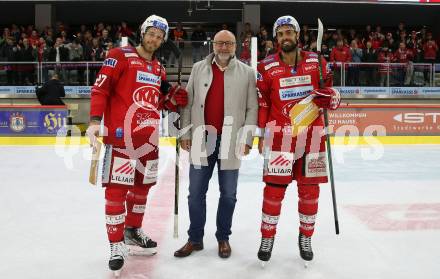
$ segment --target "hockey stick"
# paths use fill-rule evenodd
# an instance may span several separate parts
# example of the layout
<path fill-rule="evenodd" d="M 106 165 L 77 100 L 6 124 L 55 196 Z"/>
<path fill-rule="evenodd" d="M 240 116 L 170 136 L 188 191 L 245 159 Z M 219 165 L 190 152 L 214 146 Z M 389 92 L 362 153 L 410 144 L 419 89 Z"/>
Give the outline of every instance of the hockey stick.
<path fill-rule="evenodd" d="M 176 150 L 175 173 L 175 189 L 174 210 L 174 231 L 173 236 L 174 238 L 178 238 L 178 220 L 179 198 L 179 173 L 180 145 L 179 141 L 180 123 L 180 117 L 179 115 L 179 119 L 176 120 L 175 124 L 177 129 L 176 140 L 176 144 L 175 146 Z M 181 53 L 178 59 L 178 65 L 177 82 L 179 86 L 181 86 L 182 74 L 182 53 Z M 179 111 L 178 109 L 178 112 L 180 115 Z"/>
<path fill-rule="evenodd" d="M 337 236 L 339 233 L 339 222 L 338 218 L 336 198 L 335 189 L 333 169 L 332 158 L 331 146 L 330 141 L 330 136 L 329 132 L 326 138 L 327 154 L 329 165 L 329 173 L 331 185 L 332 200 L 333 206 L 335 229 Z M 323 25 L 320 19 L 318 17 L 318 28 L 317 45 L 317 49 L 319 65 L 319 87 L 324 89 L 324 83 L 322 71 L 321 50 L 322 41 L 323 33 Z M 328 116 L 327 109 L 324 109 L 324 117 L 325 125 L 326 129 L 329 129 Z"/>
<path fill-rule="evenodd" d="M 92 157 L 89 174 L 89 181 L 92 185 L 96 185 L 97 183 L 98 171 L 99 161 L 100 151 L 103 144 L 102 140 L 97 137 L 92 145 Z"/>

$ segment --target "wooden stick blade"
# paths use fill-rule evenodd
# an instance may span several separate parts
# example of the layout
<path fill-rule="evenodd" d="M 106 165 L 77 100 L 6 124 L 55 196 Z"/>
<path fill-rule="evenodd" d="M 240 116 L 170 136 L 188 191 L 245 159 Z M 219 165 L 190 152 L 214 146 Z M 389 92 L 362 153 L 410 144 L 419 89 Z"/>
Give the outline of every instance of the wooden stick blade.
<path fill-rule="evenodd" d="M 96 140 L 92 147 L 92 158 L 90 168 L 89 177 L 89 181 L 92 185 L 96 185 L 97 184 L 98 172 L 99 161 L 100 153 L 102 145 L 102 141 L 98 140 Z"/>
<path fill-rule="evenodd" d="M 318 17 L 318 28 L 317 45 L 317 51 L 318 53 L 321 52 L 322 41 L 323 33 L 323 25 L 320 19 Z"/>

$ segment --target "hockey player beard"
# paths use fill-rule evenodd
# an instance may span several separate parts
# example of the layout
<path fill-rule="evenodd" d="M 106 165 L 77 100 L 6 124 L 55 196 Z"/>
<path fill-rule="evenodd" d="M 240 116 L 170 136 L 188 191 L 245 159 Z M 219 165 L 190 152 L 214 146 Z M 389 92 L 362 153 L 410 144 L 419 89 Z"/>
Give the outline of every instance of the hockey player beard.
<path fill-rule="evenodd" d="M 286 39 L 288 40 L 284 40 L 281 45 L 281 48 L 284 53 L 289 53 L 295 51 L 297 48 L 297 42 L 292 40 Z"/>
<path fill-rule="evenodd" d="M 144 51 L 150 54 L 153 54 L 156 50 L 157 49 L 161 46 L 159 45 L 160 46 L 155 46 L 155 44 L 151 42 L 146 41 L 148 42 L 142 42 L 142 47 Z"/>

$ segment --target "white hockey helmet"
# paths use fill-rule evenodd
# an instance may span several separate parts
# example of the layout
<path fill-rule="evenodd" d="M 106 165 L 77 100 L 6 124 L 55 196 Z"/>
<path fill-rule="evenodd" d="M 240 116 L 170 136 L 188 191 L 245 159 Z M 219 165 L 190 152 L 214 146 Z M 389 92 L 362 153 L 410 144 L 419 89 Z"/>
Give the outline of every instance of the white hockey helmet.
<path fill-rule="evenodd" d="M 289 25 L 293 27 L 295 31 L 299 34 L 300 30 L 300 28 L 299 24 L 295 18 L 291 16 L 287 15 L 286 16 L 282 16 L 277 19 L 274 24 L 273 29 L 273 36 L 275 39 L 276 35 L 277 28 L 283 25 Z"/>
<path fill-rule="evenodd" d="M 168 37 L 169 28 L 168 23 L 166 19 L 156 15 L 151 15 L 145 20 L 141 26 L 141 38 L 143 38 L 148 28 L 153 27 L 155 27 L 163 31 L 164 31 L 165 35 L 164 36 L 164 40 L 166 41 Z"/>

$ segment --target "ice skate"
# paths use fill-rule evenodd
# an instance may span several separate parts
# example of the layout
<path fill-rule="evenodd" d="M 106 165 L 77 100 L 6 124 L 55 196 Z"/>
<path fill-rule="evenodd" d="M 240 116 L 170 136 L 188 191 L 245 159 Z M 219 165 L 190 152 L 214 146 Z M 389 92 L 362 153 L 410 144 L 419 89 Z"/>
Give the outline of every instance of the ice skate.
<path fill-rule="evenodd" d="M 274 238 L 262 238 L 261 241 L 260 247 L 258 253 L 258 258 L 261 262 L 261 266 L 264 268 L 267 262 L 270 260 L 274 242 Z"/>
<path fill-rule="evenodd" d="M 129 250 L 129 255 L 138 256 L 149 256 L 157 254 L 157 243 L 151 239 L 143 232 L 141 228 L 125 228 L 124 237 L 124 243 L 128 246 Z"/>
<path fill-rule="evenodd" d="M 127 257 L 127 249 L 123 241 L 120 242 L 110 243 L 110 250 L 109 269 L 114 272 L 113 273 L 115 277 L 119 277 L 122 269 L 124 265 L 124 262 Z"/>
<path fill-rule="evenodd" d="M 298 245 L 300 253 L 301 258 L 304 260 L 304 267 L 307 268 L 311 260 L 312 262 L 313 257 L 313 253 L 311 243 L 311 237 L 308 237 L 300 233 L 298 237 Z"/>

